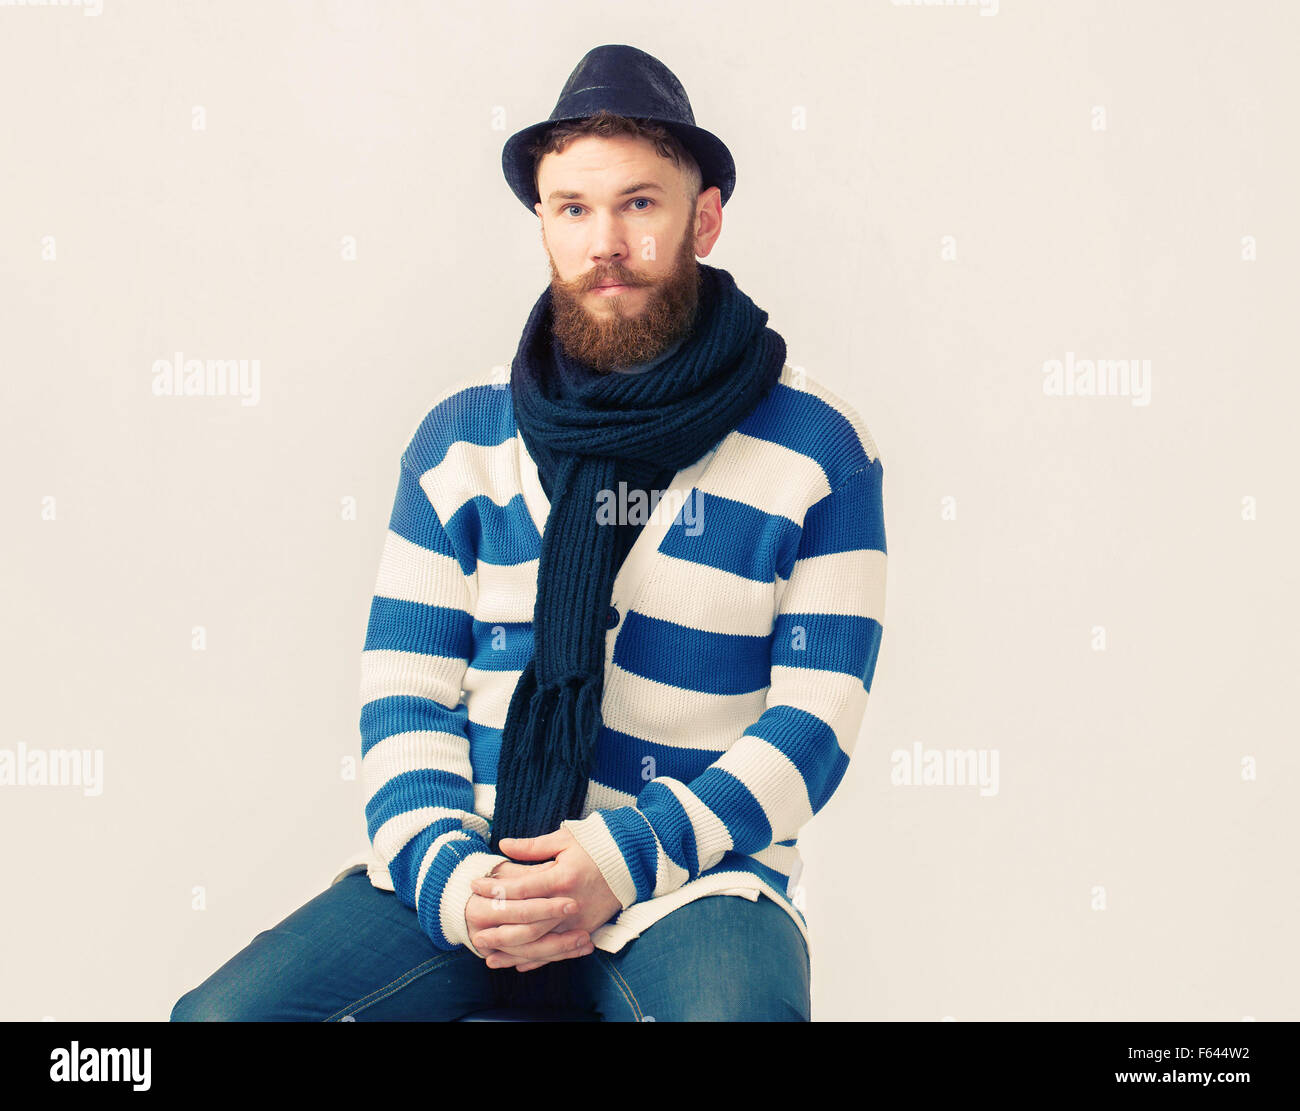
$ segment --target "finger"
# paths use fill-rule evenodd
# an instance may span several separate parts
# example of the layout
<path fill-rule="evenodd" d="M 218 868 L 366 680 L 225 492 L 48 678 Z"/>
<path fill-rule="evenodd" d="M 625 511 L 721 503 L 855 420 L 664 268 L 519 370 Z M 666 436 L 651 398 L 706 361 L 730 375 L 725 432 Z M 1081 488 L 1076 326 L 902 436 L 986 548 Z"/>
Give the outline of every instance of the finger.
<path fill-rule="evenodd" d="M 519 971 L 527 971 L 555 961 L 588 956 L 594 951 L 594 946 L 589 942 L 586 947 L 570 952 L 562 953 L 555 957 L 547 959 L 526 960 L 516 956 L 498 951 L 494 951 L 494 955 L 489 963 L 493 967 L 514 967 Z"/>
<path fill-rule="evenodd" d="M 489 878 L 512 876 L 526 874 L 527 870 L 537 865 L 510 861 L 499 862 L 489 875 Z"/>
<path fill-rule="evenodd" d="M 496 901 L 475 894 L 470 896 L 467 906 L 467 919 L 471 919 L 481 928 L 504 924 L 517 924 L 537 922 L 547 919 L 563 919 L 577 914 L 578 903 L 570 897 L 560 897 L 517 900 L 503 899 L 498 906 Z"/>
<path fill-rule="evenodd" d="M 475 893 L 494 900 L 518 900 L 559 896 L 564 881 L 556 877 L 554 870 L 539 866 L 529 869 L 526 874 L 503 878 L 499 877 L 482 877 L 471 880 L 471 890 Z"/>
<path fill-rule="evenodd" d="M 491 949 L 499 949 L 504 946 L 515 947 L 538 940 L 565 920 L 557 918 L 550 918 L 523 925 L 510 924 L 502 925 L 482 930 L 472 936 L 473 945 L 482 952 Z"/>
<path fill-rule="evenodd" d="M 542 870 L 552 867 L 558 862 L 553 858 L 537 863 L 506 861 L 500 862 L 486 878 L 491 879 L 501 877 L 516 877 L 530 874 L 533 870 Z"/>
<path fill-rule="evenodd" d="M 560 851 L 567 846 L 572 835 L 564 831 L 556 831 L 546 835 L 529 838 L 501 838 L 499 842 L 500 851 L 511 857 L 519 859 L 543 859 L 553 857 Z"/>
<path fill-rule="evenodd" d="M 471 895 L 466 905 L 465 918 L 471 944 L 481 952 L 496 947 L 496 939 L 502 939 L 517 943 L 535 939 L 557 928 L 573 929 L 581 917 L 576 900 L 564 898 L 515 901 L 503 900 L 499 908 L 492 901 L 477 895 Z M 493 931 L 509 926 L 510 933 L 497 933 Z M 573 908 L 566 914 L 565 908 Z"/>
<path fill-rule="evenodd" d="M 581 955 L 582 950 L 586 948 L 590 940 L 586 931 L 555 931 L 547 934 L 535 941 L 519 945 L 497 946 L 503 953 L 528 960 L 544 958 L 550 959 L 565 958 Z"/>
<path fill-rule="evenodd" d="M 529 961 L 524 958 L 505 953 L 499 950 L 489 950 L 484 956 L 486 961 L 490 959 L 492 967 L 506 968 L 513 967 L 522 970 L 523 964 L 532 967 L 537 967 L 550 962 L 543 959 Z"/>
<path fill-rule="evenodd" d="M 594 943 L 589 940 L 585 946 L 571 952 L 566 952 L 552 959 L 540 958 L 530 960 L 496 949 L 489 950 L 484 954 L 484 958 L 491 958 L 490 964 L 494 967 L 513 967 L 520 971 L 525 971 L 533 969 L 556 960 L 587 956 L 594 952 Z"/>

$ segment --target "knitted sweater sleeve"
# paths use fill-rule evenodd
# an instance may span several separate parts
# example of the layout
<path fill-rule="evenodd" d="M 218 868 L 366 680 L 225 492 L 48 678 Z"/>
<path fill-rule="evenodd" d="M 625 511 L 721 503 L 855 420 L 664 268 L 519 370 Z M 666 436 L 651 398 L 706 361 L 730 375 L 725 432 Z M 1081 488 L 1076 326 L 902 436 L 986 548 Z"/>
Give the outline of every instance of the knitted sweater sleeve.
<path fill-rule="evenodd" d="M 472 650 L 472 606 L 465 576 L 434 508 L 404 454 L 394 505 L 386 535 L 362 655 L 362 773 L 368 834 L 377 856 L 387 867 L 397 898 L 416 911 L 421 928 L 440 950 L 464 947 L 482 957 L 470 942 L 464 914 L 472 880 L 485 875 L 507 858 L 489 851 L 489 822 L 475 812 L 468 723 L 461 686 Z"/>
<path fill-rule="evenodd" d="M 720 862 L 727 851 L 750 855 L 792 838 L 825 805 L 843 778 L 861 726 L 882 637 L 886 562 L 881 461 L 876 457 L 850 475 L 806 512 L 794 561 L 775 615 L 771 646 L 771 679 L 763 712 L 722 755 L 689 783 L 662 776 L 647 781 L 633 805 L 601 810 L 563 824 L 595 862 L 623 907 L 670 893 Z"/>

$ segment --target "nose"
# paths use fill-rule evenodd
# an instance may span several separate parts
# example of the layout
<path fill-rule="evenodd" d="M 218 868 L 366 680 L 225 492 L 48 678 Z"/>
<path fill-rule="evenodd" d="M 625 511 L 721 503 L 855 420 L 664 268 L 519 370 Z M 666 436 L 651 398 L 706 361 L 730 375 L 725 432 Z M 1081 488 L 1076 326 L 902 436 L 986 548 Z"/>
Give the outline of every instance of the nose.
<path fill-rule="evenodd" d="M 621 224 L 616 216 L 607 213 L 597 217 L 594 223 L 594 239 L 592 243 L 590 257 L 594 267 L 607 270 L 612 267 L 625 265 L 628 256 L 625 235 Z"/>

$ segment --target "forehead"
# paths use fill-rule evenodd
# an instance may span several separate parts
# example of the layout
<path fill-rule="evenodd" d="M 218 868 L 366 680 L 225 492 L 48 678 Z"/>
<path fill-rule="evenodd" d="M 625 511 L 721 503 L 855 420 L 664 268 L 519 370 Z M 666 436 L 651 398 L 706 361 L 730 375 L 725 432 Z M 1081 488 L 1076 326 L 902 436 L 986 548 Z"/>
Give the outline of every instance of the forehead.
<path fill-rule="evenodd" d="M 632 173 L 640 179 L 653 179 L 668 185 L 678 172 L 671 160 L 660 155 L 652 142 L 644 137 L 622 135 L 613 137 L 583 136 L 570 141 L 563 151 L 547 153 L 538 164 L 539 183 L 544 180 L 552 187 L 564 187 L 573 179 L 582 179 L 593 185 L 606 178 L 612 182 Z"/>

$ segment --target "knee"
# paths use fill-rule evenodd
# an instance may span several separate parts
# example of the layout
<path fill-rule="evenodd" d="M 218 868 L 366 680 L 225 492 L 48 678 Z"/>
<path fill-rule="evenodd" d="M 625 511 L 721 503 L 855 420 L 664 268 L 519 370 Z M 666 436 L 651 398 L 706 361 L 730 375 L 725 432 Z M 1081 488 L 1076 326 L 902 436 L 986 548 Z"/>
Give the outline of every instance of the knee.
<path fill-rule="evenodd" d="M 689 963 L 680 968 L 672 1004 L 664 1008 L 680 1021 L 746 1022 L 806 1022 L 811 1020 L 810 964 L 807 946 L 789 913 L 765 894 L 753 903 L 730 896 L 705 897 L 680 909 L 698 908 L 693 925 L 708 942 L 692 948 Z"/>
<path fill-rule="evenodd" d="M 217 1020 L 220 1016 L 212 1013 L 205 995 L 199 987 L 182 995 L 172 1007 L 169 1017 L 169 1022 L 206 1021 Z"/>
<path fill-rule="evenodd" d="M 259 1012 L 256 998 L 246 994 L 224 991 L 210 983 L 205 983 L 182 995 L 175 1003 L 170 1013 L 169 1022 L 256 1021 L 263 1017 Z"/>
<path fill-rule="evenodd" d="M 792 992 L 783 986 L 756 984 L 738 985 L 729 990 L 716 987 L 707 994 L 683 993 L 679 995 L 676 1008 L 665 1017 L 673 1021 L 704 1022 L 810 1022 L 809 1000 L 799 992 Z"/>
<path fill-rule="evenodd" d="M 312 966 L 305 962 L 303 950 L 307 943 L 290 934 L 265 929 L 258 933 L 249 945 L 175 1002 L 168 1021 L 275 1021 L 296 1018 L 296 1007 L 289 1004 L 299 1000 L 313 975 Z"/>

